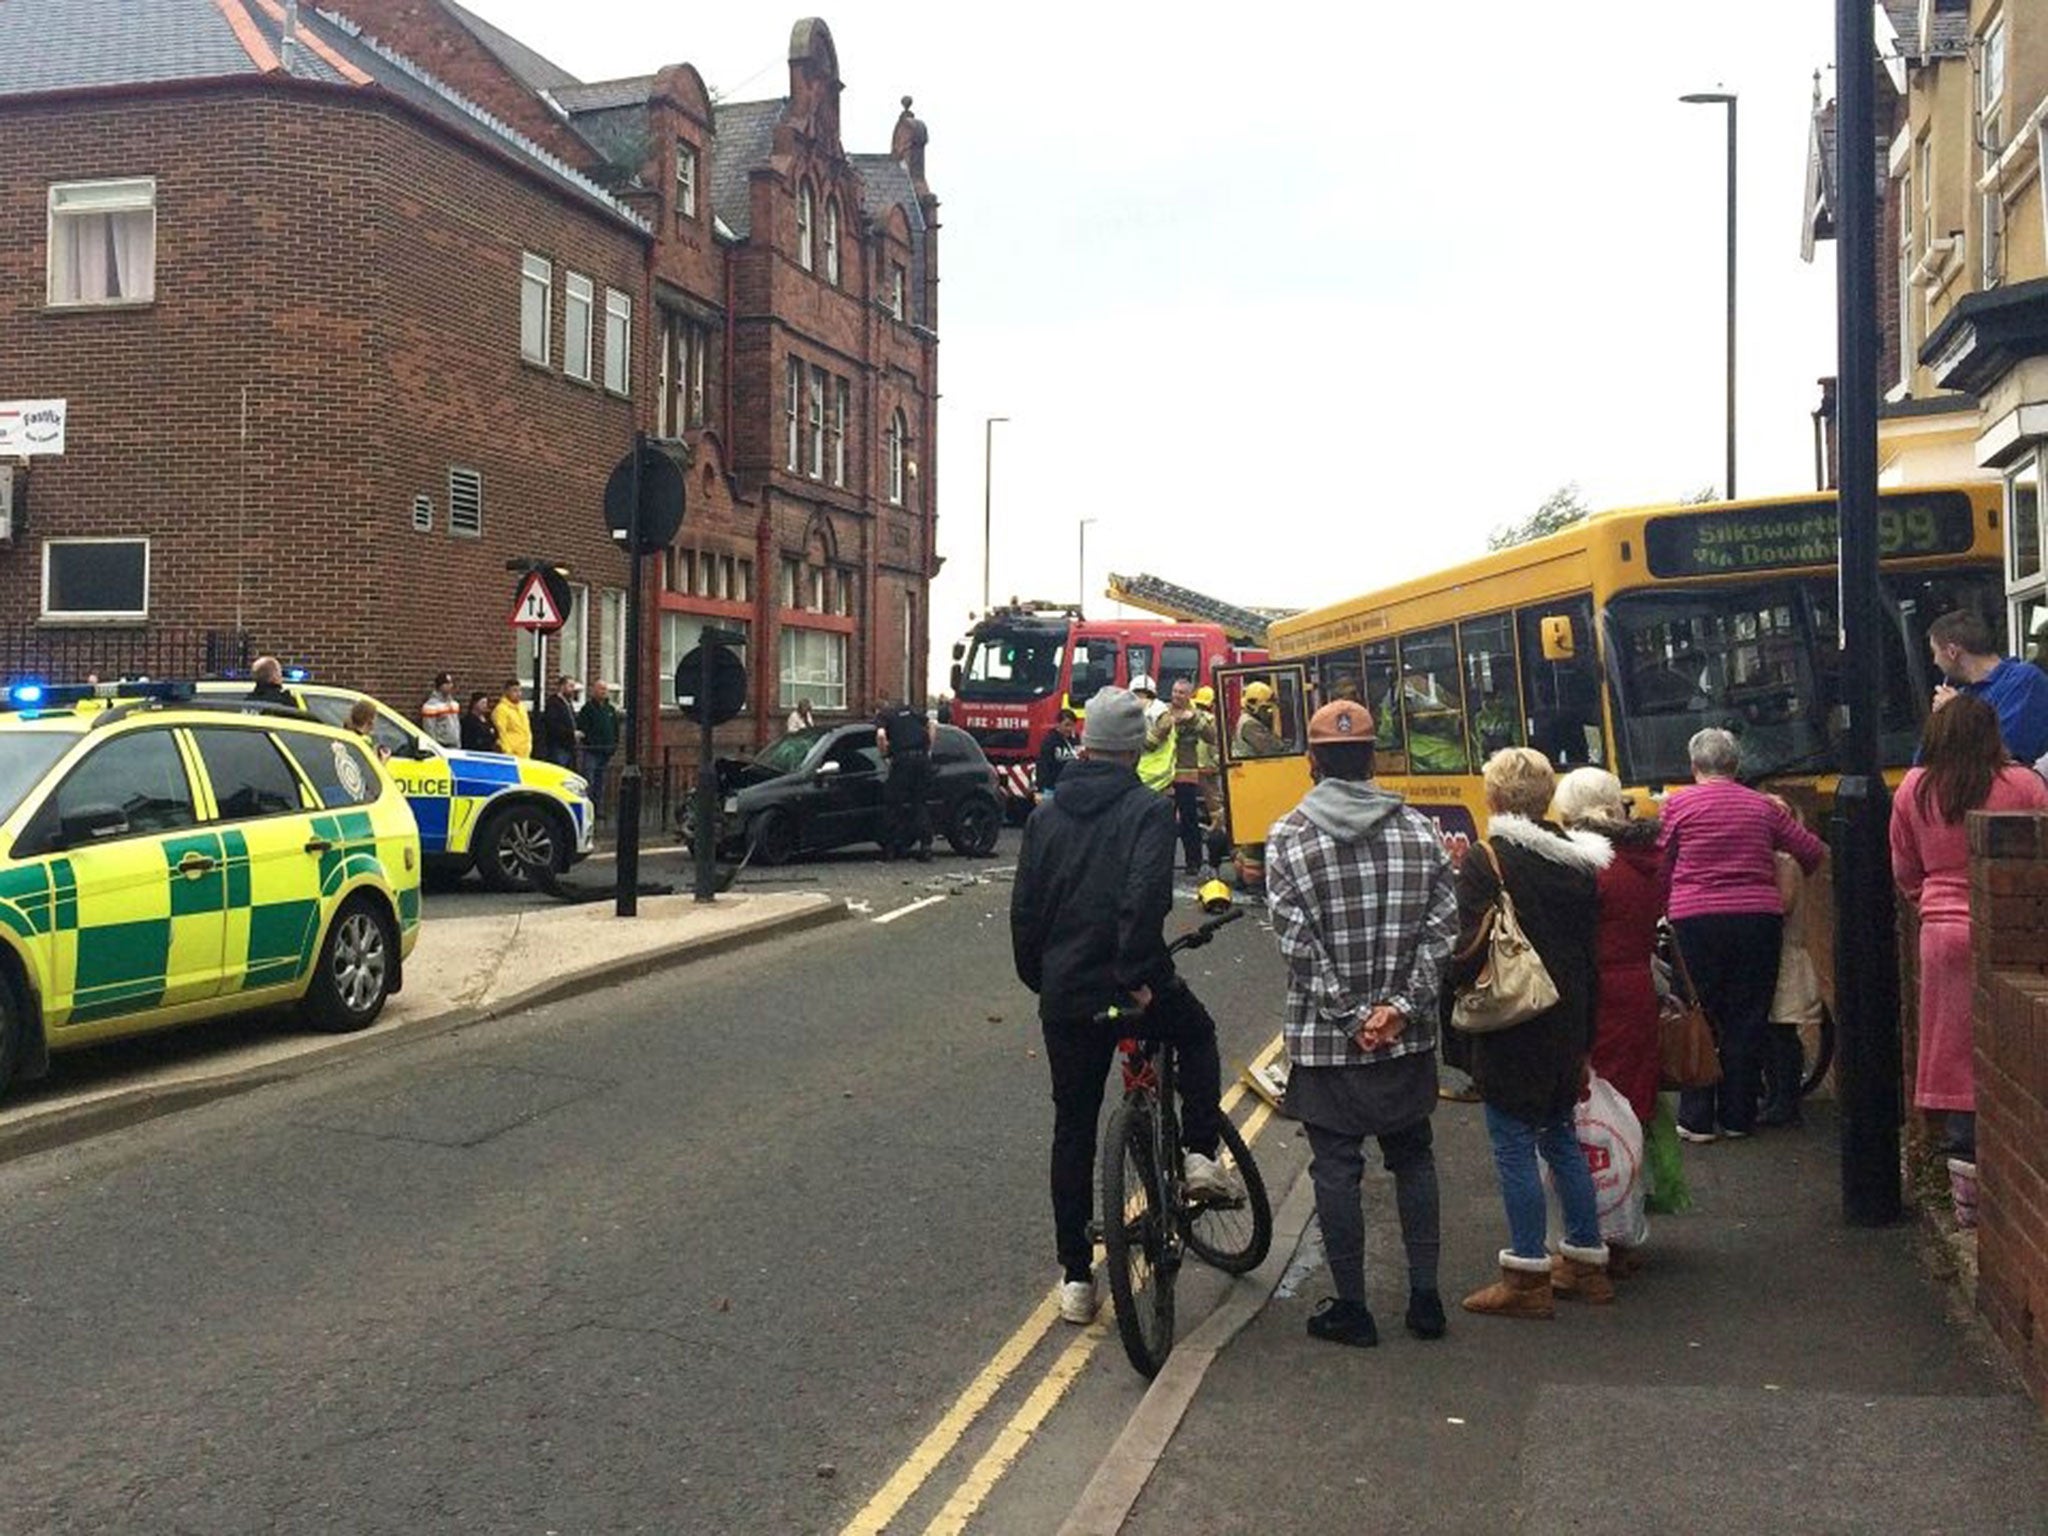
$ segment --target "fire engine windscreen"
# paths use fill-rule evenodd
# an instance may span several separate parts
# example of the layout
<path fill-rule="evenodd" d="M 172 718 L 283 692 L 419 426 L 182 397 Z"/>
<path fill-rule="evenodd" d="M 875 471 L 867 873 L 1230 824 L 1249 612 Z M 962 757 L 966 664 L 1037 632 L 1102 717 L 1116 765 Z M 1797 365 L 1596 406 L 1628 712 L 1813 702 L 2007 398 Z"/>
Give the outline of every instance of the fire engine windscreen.
<path fill-rule="evenodd" d="M 1020 628 L 1012 631 L 982 634 L 977 640 L 964 665 L 961 697 L 985 700 L 1026 700 L 1042 698 L 1052 693 L 1059 685 L 1065 648 L 1065 624 L 1056 629 Z"/>

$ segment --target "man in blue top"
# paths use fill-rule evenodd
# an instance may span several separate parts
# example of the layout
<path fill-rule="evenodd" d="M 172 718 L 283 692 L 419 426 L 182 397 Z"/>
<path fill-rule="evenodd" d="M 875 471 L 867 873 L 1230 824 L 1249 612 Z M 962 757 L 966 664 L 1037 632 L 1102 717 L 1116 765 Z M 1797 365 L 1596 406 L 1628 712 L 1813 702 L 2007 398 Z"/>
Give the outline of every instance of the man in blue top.
<path fill-rule="evenodd" d="M 1937 617 L 1929 627 L 1928 639 L 1934 665 L 1948 679 L 1934 690 L 1933 707 L 1939 708 L 1959 691 L 1976 693 L 1997 710 L 2003 739 L 2013 759 L 2032 765 L 2048 752 L 2048 673 L 2021 661 L 1999 657 L 1997 643 L 1987 623 L 1972 609 L 1958 609 Z"/>

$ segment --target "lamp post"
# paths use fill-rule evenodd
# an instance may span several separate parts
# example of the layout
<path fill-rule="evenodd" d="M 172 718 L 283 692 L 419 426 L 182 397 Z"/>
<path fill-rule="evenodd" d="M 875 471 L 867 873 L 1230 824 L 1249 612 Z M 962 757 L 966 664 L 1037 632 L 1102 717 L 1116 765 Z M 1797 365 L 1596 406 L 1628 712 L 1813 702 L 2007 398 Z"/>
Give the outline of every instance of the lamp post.
<path fill-rule="evenodd" d="M 985 419 L 984 484 L 984 561 L 983 612 L 985 616 L 990 608 L 992 529 L 992 478 L 991 474 L 992 430 L 995 424 L 1010 421 L 1006 416 L 992 416 Z"/>
<path fill-rule="evenodd" d="M 1725 92 L 1700 92 L 1680 96 L 1682 104 L 1724 104 L 1727 110 L 1726 235 L 1726 429 L 1725 498 L 1733 500 L 1736 495 L 1736 339 L 1737 289 L 1737 95 Z"/>
<path fill-rule="evenodd" d="M 1087 591 L 1085 572 L 1086 529 L 1099 519 L 1091 518 L 1080 519 L 1078 525 L 1079 548 L 1077 574 L 1077 612 L 1084 611 Z"/>

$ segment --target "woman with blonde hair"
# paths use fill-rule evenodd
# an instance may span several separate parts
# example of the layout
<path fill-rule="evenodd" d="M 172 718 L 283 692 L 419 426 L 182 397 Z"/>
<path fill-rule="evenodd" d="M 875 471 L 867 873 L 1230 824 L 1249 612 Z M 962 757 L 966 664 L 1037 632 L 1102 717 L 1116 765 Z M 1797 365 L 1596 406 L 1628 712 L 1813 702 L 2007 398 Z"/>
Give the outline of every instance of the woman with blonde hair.
<path fill-rule="evenodd" d="M 1500 1279 L 1463 1300 L 1467 1311 L 1517 1317 L 1553 1316 L 1553 1293 L 1603 1303 L 1613 1297 L 1591 1175 L 1574 1126 L 1574 1107 L 1585 1085 L 1595 1030 L 1597 878 L 1615 855 L 1607 840 L 1584 831 L 1567 832 L 1545 819 L 1556 784 L 1555 772 L 1543 754 L 1521 747 L 1499 750 L 1485 762 L 1484 785 L 1489 815 L 1487 837 L 1464 858 L 1457 879 L 1461 931 L 1449 974 L 1454 985 L 1468 984 L 1481 968 L 1490 915 L 1504 884 L 1521 925 L 1557 988 L 1558 1002 L 1541 1014 L 1499 1032 L 1471 1036 L 1472 1075 L 1483 1106 L 1512 1240 L 1499 1254 Z M 1539 1157 L 1549 1168 L 1563 1208 L 1566 1235 L 1555 1276 L 1546 1244 L 1546 1201 L 1537 1166 Z"/>
<path fill-rule="evenodd" d="M 1655 1117 L 1660 1080 L 1659 1009 L 1651 962 L 1665 903 L 1665 884 L 1656 820 L 1633 821 L 1618 778 L 1603 769 L 1582 766 L 1563 776 L 1554 801 L 1562 825 L 1600 836 L 1611 845 L 1614 857 L 1598 876 L 1597 979 L 1592 1067 L 1627 1099 L 1645 1129 Z"/>

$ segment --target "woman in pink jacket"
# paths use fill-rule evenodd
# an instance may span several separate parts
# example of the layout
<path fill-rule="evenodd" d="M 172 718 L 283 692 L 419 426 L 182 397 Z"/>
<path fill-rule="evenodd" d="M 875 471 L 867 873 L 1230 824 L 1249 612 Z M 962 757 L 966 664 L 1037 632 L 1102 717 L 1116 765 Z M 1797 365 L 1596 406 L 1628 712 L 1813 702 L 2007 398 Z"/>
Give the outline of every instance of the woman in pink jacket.
<path fill-rule="evenodd" d="M 1919 1044 L 1914 1103 L 1946 1116 L 1946 1149 L 1964 1162 L 1974 1161 L 1974 1076 L 1972 1054 L 1972 962 L 1969 915 L 1969 857 L 1965 818 L 1970 811 L 2048 809 L 2048 786 L 2032 768 L 2009 762 L 1995 709 L 1978 697 L 1962 693 L 1932 712 L 1925 727 L 1920 765 L 1909 770 L 1893 802 L 1890 832 L 1892 868 L 1903 899 L 1919 909 Z"/>
<path fill-rule="evenodd" d="M 1717 1029 L 1723 1077 L 1718 1087 L 1680 1093 L 1678 1135 L 1695 1143 L 1750 1135 L 1756 1127 L 1762 1050 L 1779 966 L 1783 913 L 1774 853 L 1788 851 L 1808 874 L 1823 862 L 1825 844 L 1795 819 L 1782 801 L 1739 784 L 1740 749 L 1732 734 L 1718 727 L 1696 732 L 1687 745 L 1696 785 L 1671 794 L 1660 818 L 1660 840 L 1671 871 L 1667 912 L 1688 973 Z"/>

